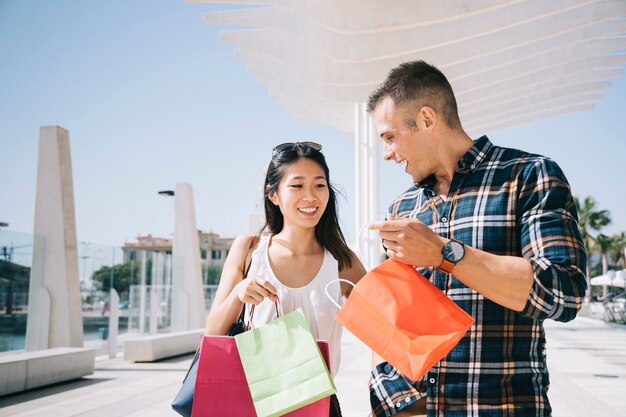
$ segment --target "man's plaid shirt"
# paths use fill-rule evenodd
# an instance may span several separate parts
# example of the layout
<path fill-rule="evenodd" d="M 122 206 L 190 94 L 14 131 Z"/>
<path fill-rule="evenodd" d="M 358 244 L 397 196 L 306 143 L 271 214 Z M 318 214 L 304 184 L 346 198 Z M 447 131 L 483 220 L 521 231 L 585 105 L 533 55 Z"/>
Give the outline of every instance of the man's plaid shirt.
<path fill-rule="evenodd" d="M 557 164 L 548 158 L 494 145 L 483 135 L 460 160 L 445 202 L 433 191 L 434 179 L 430 178 L 404 192 L 390 207 L 389 211 L 402 217 L 419 219 L 442 237 L 455 239 L 475 248 L 498 255 L 522 256 L 530 262 L 534 271 L 534 282 L 524 310 L 517 312 L 498 305 L 436 268 L 418 270 L 476 320 L 456 347 L 418 382 L 409 381 L 385 361 L 372 371 L 370 397 L 375 416 L 390 416 L 426 395 L 428 416 L 488 416 L 543 417 L 552 414 L 547 395 L 549 385 L 543 320 L 549 318 L 560 321 L 572 320 L 581 306 L 586 288 L 585 275 L 586 255 L 577 224 L 577 215 L 567 180 Z"/>

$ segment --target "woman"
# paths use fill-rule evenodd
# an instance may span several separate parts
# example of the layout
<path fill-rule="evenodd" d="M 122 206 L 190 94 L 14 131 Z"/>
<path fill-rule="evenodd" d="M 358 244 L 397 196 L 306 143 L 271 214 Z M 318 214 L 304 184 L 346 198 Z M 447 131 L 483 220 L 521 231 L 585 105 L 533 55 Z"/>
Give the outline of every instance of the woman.
<path fill-rule="evenodd" d="M 275 317 L 274 302 L 278 296 L 281 316 L 301 307 L 308 320 L 312 332 L 316 339 L 328 340 L 332 373 L 333 377 L 339 368 L 342 327 L 334 320 L 338 308 L 326 297 L 324 290 L 327 283 L 340 277 L 356 283 L 366 272 L 360 261 L 348 247 L 338 224 L 335 191 L 329 181 L 329 170 L 319 144 L 312 142 L 283 143 L 275 147 L 266 175 L 264 189 L 265 230 L 269 233 L 261 237 L 249 260 L 247 254 L 254 243 L 255 236 L 240 236 L 234 242 L 225 263 L 216 295 L 206 323 L 206 334 L 224 335 L 238 318 L 244 305 L 256 305 L 252 325 L 257 327 L 267 323 Z M 333 297 L 339 302 L 342 295 L 348 295 L 352 286 L 343 283 L 329 286 Z M 244 279 L 244 271 L 250 262 L 248 276 Z"/>

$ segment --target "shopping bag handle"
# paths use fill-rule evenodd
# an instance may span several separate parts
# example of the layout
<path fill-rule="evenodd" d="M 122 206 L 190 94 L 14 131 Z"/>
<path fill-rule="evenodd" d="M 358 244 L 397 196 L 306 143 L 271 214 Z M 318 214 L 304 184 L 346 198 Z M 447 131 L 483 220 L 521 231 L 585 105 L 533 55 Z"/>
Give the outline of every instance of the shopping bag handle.
<path fill-rule="evenodd" d="M 341 309 L 341 307 L 330 295 L 328 289 L 329 285 L 336 282 L 345 282 L 349 284 L 354 288 L 355 284 L 351 281 L 341 278 L 337 278 L 339 279 L 332 280 L 327 283 L 325 287 L 325 292 L 328 299 L 339 309 Z"/>
<path fill-rule="evenodd" d="M 255 308 L 256 304 L 251 304 L 248 320 L 248 324 L 245 327 L 246 331 L 251 330 L 252 328 L 252 321 Z M 280 318 L 279 307 L 278 305 L 279 301 L 278 296 L 276 296 L 276 300 L 274 304 L 276 311 L 276 318 Z M 245 310 L 245 306 L 244 304 L 244 308 Z"/>
<path fill-rule="evenodd" d="M 367 230 L 369 223 L 364 223 L 359 229 L 357 237 L 357 243 L 356 248 L 357 256 L 367 271 L 371 269 L 369 265 L 365 260 L 367 259 L 365 256 L 362 245 L 364 240 L 367 238 L 367 231 L 364 236 L 363 232 Z"/>

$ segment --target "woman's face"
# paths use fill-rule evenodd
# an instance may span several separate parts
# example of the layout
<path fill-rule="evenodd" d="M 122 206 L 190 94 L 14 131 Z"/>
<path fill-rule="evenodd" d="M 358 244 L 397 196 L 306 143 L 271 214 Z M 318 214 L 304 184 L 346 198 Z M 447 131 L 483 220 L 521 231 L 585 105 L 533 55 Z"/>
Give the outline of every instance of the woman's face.
<path fill-rule="evenodd" d="M 270 192 L 269 197 L 273 204 L 278 205 L 283 215 L 285 225 L 296 226 L 307 228 L 314 228 L 322 217 L 329 200 L 329 189 L 324 171 L 320 165 L 309 159 L 301 158 L 286 167 L 276 192 Z"/>

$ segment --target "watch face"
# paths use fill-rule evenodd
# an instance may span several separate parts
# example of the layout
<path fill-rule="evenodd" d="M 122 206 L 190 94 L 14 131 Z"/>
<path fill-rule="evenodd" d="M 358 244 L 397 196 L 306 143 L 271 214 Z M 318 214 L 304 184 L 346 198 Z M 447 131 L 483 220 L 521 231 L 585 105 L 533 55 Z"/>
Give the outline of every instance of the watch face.
<path fill-rule="evenodd" d="M 456 241 L 452 240 L 444 246 L 443 254 L 444 258 L 449 261 L 455 263 L 459 261 L 463 258 L 464 254 L 464 248 L 462 244 Z"/>

